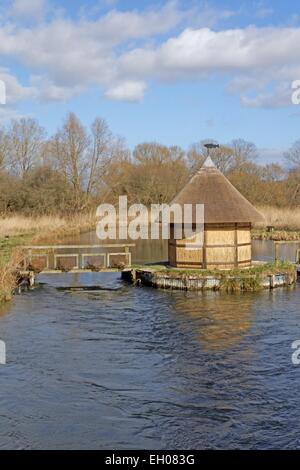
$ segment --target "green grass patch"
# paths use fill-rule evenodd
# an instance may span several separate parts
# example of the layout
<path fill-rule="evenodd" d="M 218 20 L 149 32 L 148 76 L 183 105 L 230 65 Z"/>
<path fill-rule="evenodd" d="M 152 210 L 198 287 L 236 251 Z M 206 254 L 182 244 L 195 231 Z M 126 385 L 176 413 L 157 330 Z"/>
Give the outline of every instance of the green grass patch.
<path fill-rule="evenodd" d="M 147 270 L 147 269 L 157 272 L 155 273 L 167 274 L 171 276 L 187 276 L 204 277 L 211 276 L 219 278 L 226 277 L 226 278 L 239 276 L 242 277 L 257 276 L 255 275 L 262 276 L 287 273 L 291 274 L 295 272 L 295 267 L 292 263 L 281 261 L 257 265 L 255 265 L 249 268 L 228 270 L 224 271 L 218 270 L 186 269 L 180 269 L 161 264 L 155 265 L 133 265 L 132 268 L 135 269 Z"/>
<path fill-rule="evenodd" d="M 30 234 L 22 234 L 22 235 L 0 238 L 0 266 L 6 264 L 10 259 L 13 249 L 18 247 L 24 245 L 30 241 L 32 235 Z"/>

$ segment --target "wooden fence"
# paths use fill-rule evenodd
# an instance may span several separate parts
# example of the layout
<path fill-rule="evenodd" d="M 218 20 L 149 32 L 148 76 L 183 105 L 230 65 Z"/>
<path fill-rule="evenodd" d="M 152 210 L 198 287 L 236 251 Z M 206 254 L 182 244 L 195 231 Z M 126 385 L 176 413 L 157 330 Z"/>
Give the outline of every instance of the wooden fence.
<path fill-rule="evenodd" d="M 131 266 L 132 260 L 132 255 L 130 249 L 136 244 L 106 244 L 102 245 L 72 245 L 26 246 L 22 247 L 24 254 L 24 269 L 26 270 L 31 268 L 36 271 L 50 271 L 91 270 L 99 270 L 117 268 Z"/>

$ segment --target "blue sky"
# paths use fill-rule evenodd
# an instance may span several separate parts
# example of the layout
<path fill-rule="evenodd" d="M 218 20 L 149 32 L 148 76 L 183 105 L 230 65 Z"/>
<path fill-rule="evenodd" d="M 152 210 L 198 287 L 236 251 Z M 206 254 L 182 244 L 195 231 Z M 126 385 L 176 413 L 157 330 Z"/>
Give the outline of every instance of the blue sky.
<path fill-rule="evenodd" d="M 87 126 L 98 116 L 105 118 L 114 133 L 124 137 L 131 147 L 143 141 L 158 141 L 167 145 L 176 144 L 186 148 L 192 143 L 210 137 L 224 144 L 237 137 L 253 141 L 261 151 L 261 161 L 281 161 L 284 150 L 300 137 L 300 107 L 291 103 L 291 82 L 300 78 L 300 5 L 294 2 L 259 0 L 237 1 L 233 0 L 205 1 L 182 0 L 160 1 L 75 0 L 69 1 L 43 0 L 2 0 L 0 6 L 0 77 L 7 85 L 7 105 L 0 107 L 0 123 L 5 124 L 11 118 L 27 115 L 36 117 L 51 135 L 59 125 L 68 111 L 74 111 Z"/>

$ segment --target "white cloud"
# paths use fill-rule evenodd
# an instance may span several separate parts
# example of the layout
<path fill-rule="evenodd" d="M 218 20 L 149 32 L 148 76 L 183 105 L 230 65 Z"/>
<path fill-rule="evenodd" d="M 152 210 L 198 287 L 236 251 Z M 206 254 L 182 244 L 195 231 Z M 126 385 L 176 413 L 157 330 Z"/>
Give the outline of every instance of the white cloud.
<path fill-rule="evenodd" d="M 290 82 L 283 82 L 276 85 L 272 91 L 265 91 L 261 93 L 258 93 L 253 96 L 246 95 L 242 95 L 241 100 L 244 105 L 248 107 L 260 108 L 261 107 L 270 109 L 284 107 L 292 104 L 292 93 L 291 86 Z"/>
<path fill-rule="evenodd" d="M 212 72 L 236 72 L 264 70 L 268 67 L 274 67 L 276 71 L 283 68 L 296 65 L 300 57 L 300 50 L 294 47 L 300 39 L 300 28 L 263 28 L 249 27 L 244 29 L 231 29 L 216 32 L 207 28 L 195 29 L 186 29 L 178 36 L 169 39 L 156 49 L 136 49 L 123 56 L 121 60 L 125 70 L 128 68 L 128 72 L 140 71 L 143 65 L 146 73 L 150 72 L 158 76 L 170 77 L 175 73 L 179 76 L 195 77 Z"/>
<path fill-rule="evenodd" d="M 157 48 L 141 48 L 130 51 L 119 59 L 120 74 L 132 78 L 166 80 L 195 79 L 203 79 L 214 73 L 225 74 L 233 78 L 229 88 L 230 92 L 236 92 L 241 93 L 243 103 L 247 106 L 260 106 L 275 107 L 291 104 L 290 82 L 300 76 L 300 50 L 294 46 L 300 42 L 300 28 L 259 28 L 253 26 L 243 29 L 230 29 L 217 32 L 207 28 L 194 29 L 188 28 L 176 37 L 171 38 Z M 263 90 L 259 96 L 250 98 L 242 92 L 249 91 L 255 91 Z M 276 82 L 271 94 L 268 89 L 268 84 Z"/>
<path fill-rule="evenodd" d="M 15 108 L 6 106 L 0 106 L 0 125 L 5 125 L 11 121 L 13 119 L 20 119 L 23 117 L 25 117 L 25 115 L 18 112 Z"/>
<path fill-rule="evenodd" d="M 71 19 L 63 16 L 46 20 L 30 27 L 6 20 L 0 27 L 0 59 L 13 59 L 26 69 L 32 86 L 22 86 L 8 70 L 12 101 L 32 97 L 48 101 L 65 100 L 83 92 L 90 86 L 99 86 L 110 100 L 142 101 L 148 80 L 179 81 L 183 79 L 202 80 L 213 74 L 227 75 L 231 80 L 227 90 L 240 96 L 244 106 L 278 107 L 290 104 L 289 83 L 300 78 L 300 50 L 297 46 L 300 42 L 300 27 L 284 27 L 260 28 L 253 26 L 245 28 L 215 30 L 200 25 L 212 23 L 214 15 L 219 21 L 230 17 L 232 12 L 220 9 L 215 16 L 211 7 L 204 1 L 201 8 L 185 10 L 180 9 L 176 1 L 171 1 L 156 9 L 125 11 L 112 10 L 96 19 Z M 15 0 L 13 6 L 15 13 L 38 15 L 43 14 L 45 6 L 44 0 Z M 188 28 L 181 29 L 188 23 Z"/>
<path fill-rule="evenodd" d="M 9 106 L 13 105 L 22 100 L 30 98 L 35 98 L 37 93 L 34 87 L 26 87 L 21 85 L 15 76 L 14 76 L 6 69 L 0 69 L 0 79 L 5 83 L 6 91 L 6 101 Z"/>
<path fill-rule="evenodd" d="M 121 101 L 138 102 L 143 100 L 146 87 L 146 84 L 142 82 L 133 82 L 127 81 L 114 86 L 109 88 L 108 89 L 105 94 L 106 97 L 113 100 Z"/>

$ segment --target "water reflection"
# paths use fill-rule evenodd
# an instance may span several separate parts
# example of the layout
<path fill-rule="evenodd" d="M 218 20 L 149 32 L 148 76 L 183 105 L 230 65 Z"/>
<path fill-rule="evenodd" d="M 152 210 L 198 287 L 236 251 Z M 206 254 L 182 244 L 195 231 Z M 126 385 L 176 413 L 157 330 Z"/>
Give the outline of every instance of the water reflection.
<path fill-rule="evenodd" d="M 0 317 L 3 317 L 8 314 L 11 308 L 11 303 L 5 303 L 1 304 L 0 302 Z"/>
<path fill-rule="evenodd" d="M 112 244 L 117 243 L 135 243 L 135 247 L 130 248 L 132 255 L 132 262 L 137 264 L 152 263 L 156 263 L 166 261 L 168 258 L 168 244 L 167 240 L 138 240 L 134 242 L 130 239 L 126 240 L 110 240 L 106 242 L 102 242 L 97 238 L 96 234 L 93 230 L 92 232 L 83 233 L 83 234 L 67 238 L 64 242 L 64 244 L 103 244 L 107 243 Z"/>
<path fill-rule="evenodd" d="M 253 259 L 255 260 L 274 261 L 275 255 L 275 246 L 273 241 L 267 240 L 252 240 L 253 255 Z M 300 242 L 298 243 L 286 243 L 280 244 L 279 251 L 279 256 L 281 260 L 286 260 L 291 262 L 295 262 L 297 249 L 300 249 Z"/>
<path fill-rule="evenodd" d="M 191 323 L 191 327 L 201 343 L 202 348 L 207 352 L 223 351 L 232 347 L 240 343 L 244 337 L 248 334 L 255 319 L 255 314 L 253 310 L 253 304 L 256 298 L 255 295 L 238 293 L 234 295 L 210 292 L 211 293 L 196 293 L 177 296 L 173 304 L 176 314 L 183 320 L 190 319 Z"/>
<path fill-rule="evenodd" d="M 131 248 L 133 263 L 137 264 L 162 262 L 168 260 L 168 242 L 165 240 L 136 240 L 134 248 Z M 270 262 L 274 260 L 275 255 L 274 242 L 269 240 L 252 240 L 252 252 L 253 260 L 261 260 Z M 64 242 L 66 244 L 101 244 L 94 231 L 79 235 L 67 238 Z M 300 241 L 299 244 L 284 244 L 280 246 L 280 258 L 284 260 L 295 261 L 297 247 L 300 248 Z M 127 240 L 116 240 L 115 243 L 134 243 L 129 239 Z M 109 241 L 109 243 L 114 243 L 114 241 Z"/>

